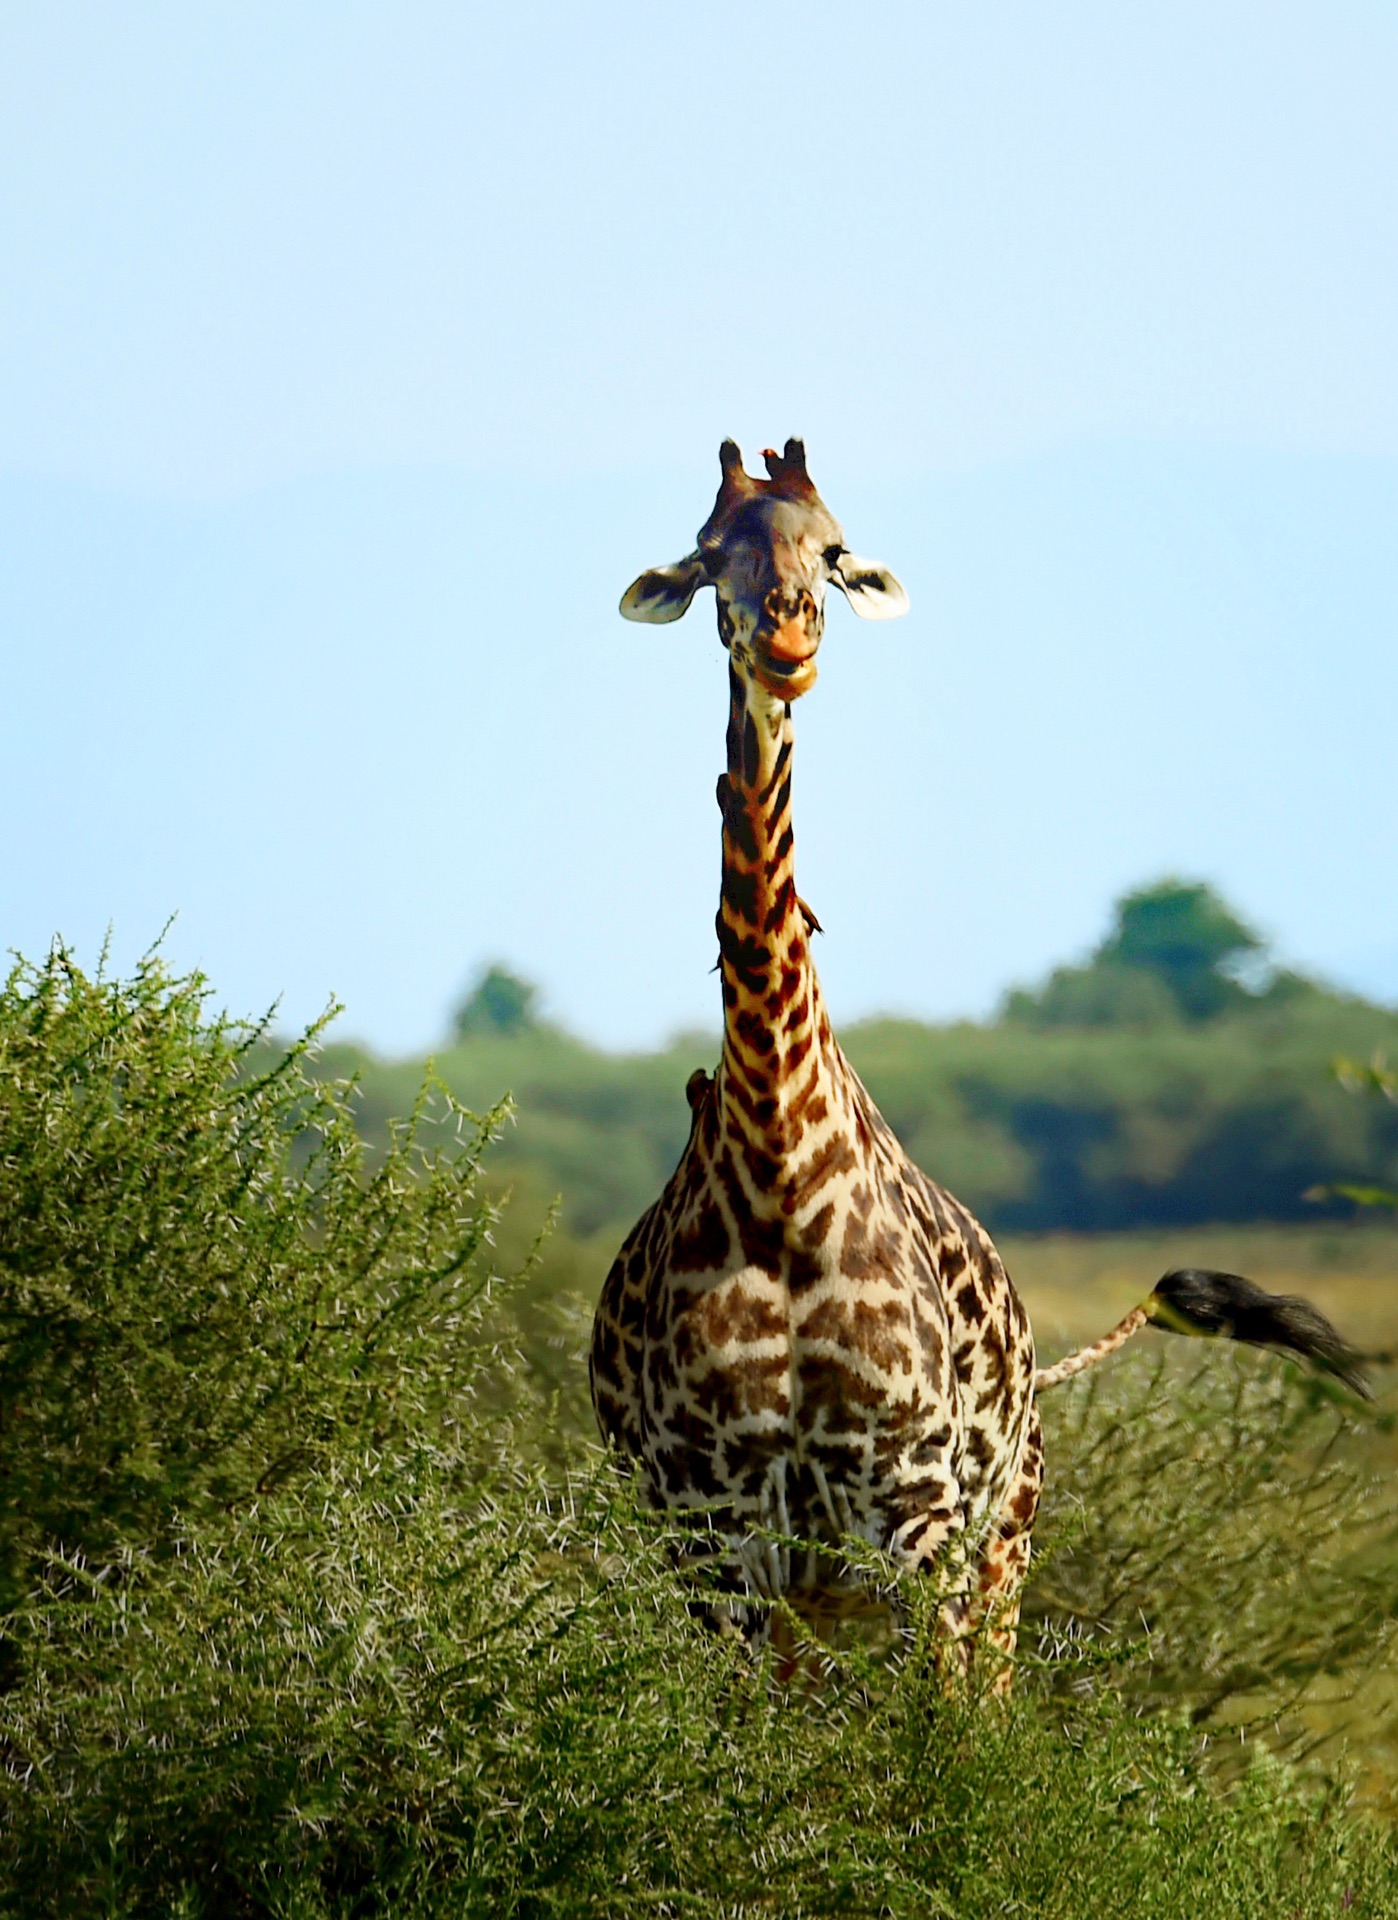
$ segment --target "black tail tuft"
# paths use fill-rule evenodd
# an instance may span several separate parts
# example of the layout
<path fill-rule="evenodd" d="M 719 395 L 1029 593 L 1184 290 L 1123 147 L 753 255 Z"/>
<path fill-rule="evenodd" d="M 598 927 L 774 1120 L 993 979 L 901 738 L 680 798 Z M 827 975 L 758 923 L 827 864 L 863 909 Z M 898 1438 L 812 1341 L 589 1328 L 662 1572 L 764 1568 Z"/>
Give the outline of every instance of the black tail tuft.
<path fill-rule="evenodd" d="M 1361 1356 L 1314 1306 L 1300 1297 L 1270 1294 L 1241 1276 L 1209 1270 L 1179 1269 L 1162 1276 L 1146 1304 L 1150 1320 L 1154 1325 L 1181 1333 L 1227 1337 L 1250 1344 L 1285 1349 L 1303 1356 L 1340 1379 L 1359 1397 L 1373 1397 L 1361 1368 Z"/>

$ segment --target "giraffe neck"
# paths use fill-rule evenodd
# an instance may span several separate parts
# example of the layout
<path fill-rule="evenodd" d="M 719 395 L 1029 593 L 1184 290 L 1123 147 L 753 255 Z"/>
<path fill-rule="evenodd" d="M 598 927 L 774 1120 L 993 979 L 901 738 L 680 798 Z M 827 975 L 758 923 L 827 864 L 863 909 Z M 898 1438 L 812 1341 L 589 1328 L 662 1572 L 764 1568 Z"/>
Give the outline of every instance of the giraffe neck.
<path fill-rule="evenodd" d="M 727 773 L 719 778 L 718 796 L 723 818 L 722 896 L 717 917 L 725 1025 L 719 1092 L 724 1131 L 739 1139 L 757 1190 L 777 1188 L 803 1135 L 848 1105 L 848 1076 L 826 1014 L 810 953 L 810 929 L 795 890 L 791 792 L 793 731 L 790 706 L 730 670 L 730 706 Z"/>

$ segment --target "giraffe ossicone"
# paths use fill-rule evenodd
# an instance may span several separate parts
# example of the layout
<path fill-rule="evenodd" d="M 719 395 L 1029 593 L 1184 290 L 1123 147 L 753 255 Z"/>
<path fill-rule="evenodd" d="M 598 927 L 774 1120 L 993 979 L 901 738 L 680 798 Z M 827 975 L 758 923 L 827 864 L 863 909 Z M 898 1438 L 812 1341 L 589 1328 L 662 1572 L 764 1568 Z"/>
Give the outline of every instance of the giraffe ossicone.
<path fill-rule="evenodd" d="M 675 1173 L 625 1241 L 605 1281 L 593 1328 L 590 1381 L 601 1433 L 635 1464 L 655 1505 L 703 1514 L 720 1541 L 733 1618 L 759 1633 L 771 1601 L 783 1599 L 817 1631 L 877 1600 L 842 1544 L 860 1538 L 941 1582 L 943 1625 L 963 1645 L 977 1631 L 1005 1657 L 998 1684 L 1006 1686 L 1044 1465 L 1036 1391 L 1112 1352 L 1146 1322 L 1184 1326 L 1149 1303 L 1076 1360 L 1036 1376 L 1031 1324 L 989 1236 L 964 1206 L 912 1163 L 835 1041 L 809 952 L 813 919 L 795 891 L 792 816 L 793 701 L 814 683 L 827 586 L 834 584 L 864 618 L 903 613 L 908 597 L 886 567 L 854 557 L 810 479 L 801 441 L 764 453 L 766 479 L 747 474 L 736 444 L 723 442 L 718 499 L 688 556 L 640 575 L 620 602 L 626 618 L 665 623 L 683 615 L 701 586 L 715 587 L 719 634 L 730 658 L 727 766 L 718 783 L 723 855 L 717 928 L 725 1031 L 718 1071 L 689 1077 L 690 1135 Z M 1225 1331 L 1240 1294 L 1193 1284 L 1187 1298 L 1199 1331 Z M 1287 1344 L 1320 1358 L 1349 1350 L 1325 1321 L 1323 1340 L 1291 1313 Z"/>

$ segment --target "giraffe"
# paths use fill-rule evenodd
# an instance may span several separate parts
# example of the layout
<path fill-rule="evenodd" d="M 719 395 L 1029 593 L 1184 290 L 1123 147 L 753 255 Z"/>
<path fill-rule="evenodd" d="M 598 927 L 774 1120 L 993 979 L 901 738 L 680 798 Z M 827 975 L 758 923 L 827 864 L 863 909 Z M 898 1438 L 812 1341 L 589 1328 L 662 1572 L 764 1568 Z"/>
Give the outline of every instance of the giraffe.
<path fill-rule="evenodd" d="M 718 783 L 723 859 L 717 930 L 725 1031 L 717 1072 L 689 1078 L 690 1137 L 672 1178 L 626 1239 L 605 1281 L 595 1317 L 589 1374 L 602 1436 L 639 1469 L 648 1499 L 661 1508 L 707 1514 L 731 1597 L 727 1622 L 758 1638 L 779 1599 L 818 1637 L 838 1619 L 879 1604 L 843 1542 L 862 1540 L 937 1580 L 943 1633 L 963 1665 L 975 1634 L 995 1651 L 998 1689 L 1007 1687 L 1045 1460 L 1036 1393 L 1106 1356 L 1145 1324 L 1277 1340 L 1344 1369 L 1349 1351 L 1313 1308 L 1268 1316 L 1266 1295 L 1229 1275 L 1171 1275 L 1107 1337 L 1053 1369 L 1037 1370 L 1030 1321 L 990 1237 L 968 1210 L 911 1162 L 834 1039 L 810 953 L 817 921 L 794 887 L 792 811 L 793 702 L 813 686 L 829 583 L 866 619 L 904 613 L 907 595 L 886 567 L 855 557 L 810 479 L 801 441 L 763 452 L 767 478 L 749 476 L 731 439 L 720 448 L 721 482 L 714 508 L 685 559 L 641 574 L 620 602 L 625 618 L 661 624 L 680 618 L 702 585 L 713 585 L 729 671 L 727 766 Z"/>

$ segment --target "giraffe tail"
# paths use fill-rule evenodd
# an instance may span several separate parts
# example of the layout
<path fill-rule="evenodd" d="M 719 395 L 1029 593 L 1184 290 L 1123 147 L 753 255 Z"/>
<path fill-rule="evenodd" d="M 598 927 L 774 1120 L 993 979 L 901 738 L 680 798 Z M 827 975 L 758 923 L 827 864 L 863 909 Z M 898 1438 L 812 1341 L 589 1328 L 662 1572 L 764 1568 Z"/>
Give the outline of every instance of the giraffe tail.
<path fill-rule="evenodd" d="M 1241 1276 L 1203 1269 L 1177 1269 L 1165 1274 L 1147 1298 L 1100 1340 L 1035 1373 L 1035 1391 L 1042 1392 L 1087 1369 L 1117 1350 L 1147 1323 L 1174 1333 L 1200 1337 L 1220 1337 L 1293 1352 L 1338 1378 L 1360 1398 L 1373 1397 L 1362 1369 L 1362 1357 L 1315 1307 L 1300 1297 L 1270 1294 Z"/>

